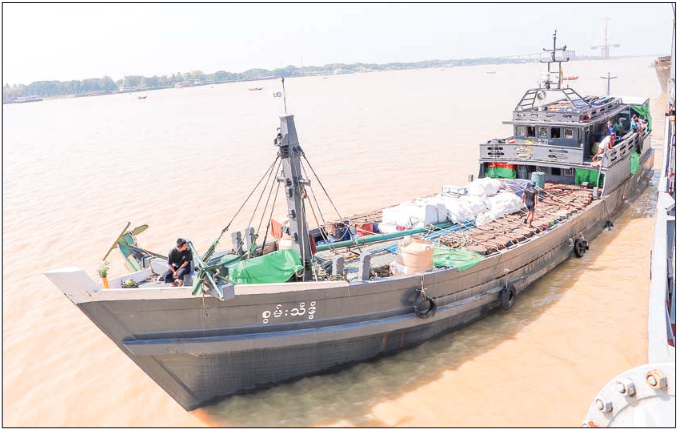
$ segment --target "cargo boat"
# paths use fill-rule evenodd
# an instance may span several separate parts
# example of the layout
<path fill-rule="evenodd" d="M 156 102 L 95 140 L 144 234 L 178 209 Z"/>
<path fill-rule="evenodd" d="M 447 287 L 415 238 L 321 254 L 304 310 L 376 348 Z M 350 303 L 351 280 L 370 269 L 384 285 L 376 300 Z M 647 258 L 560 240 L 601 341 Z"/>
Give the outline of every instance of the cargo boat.
<path fill-rule="evenodd" d="M 233 249 L 217 251 L 220 240 L 229 231 L 230 223 L 202 255 L 190 241 L 194 268 L 181 288 L 157 281 L 167 267 L 166 257 L 141 247 L 136 238 L 147 226 L 124 230 L 113 245 L 124 255 L 129 274 L 108 280 L 108 290 L 77 266 L 45 271 L 45 275 L 131 359 L 186 410 L 192 410 L 226 396 L 246 392 L 392 354 L 468 324 L 500 308 L 508 311 L 529 285 L 570 256 L 582 256 L 596 236 L 608 226 L 626 202 L 646 188 L 654 159 L 648 131 L 631 131 L 628 124 L 633 112 L 648 118 L 648 100 L 612 97 L 582 97 L 571 88 L 562 89 L 559 77 L 565 48 L 557 48 L 555 31 L 551 59 L 546 63 L 550 79 L 524 93 L 509 122 L 514 136 L 480 143 L 479 181 L 497 181 L 510 188 L 523 185 L 532 178 L 544 179 L 538 212 L 533 229 L 523 223 L 523 209 L 483 222 L 453 216 L 448 208 L 445 221 L 419 220 L 386 233 L 370 232 L 387 210 L 344 218 L 338 212 L 333 224 L 325 222 L 313 188 L 327 192 L 300 146 L 293 115 L 283 115 L 273 143 L 278 155 L 262 178 L 261 202 L 267 187 L 270 192 L 261 214 L 269 217 L 258 245 L 260 228 L 231 233 Z M 393 275 L 392 265 L 405 241 L 416 237 L 453 251 L 448 262 L 419 272 Z M 591 147 L 603 138 L 607 121 L 621 119 L 624 125 L 614 146 L 593 167 Z M 287 202 L 287 223 L 275 223 L 269 212 L 279 195 Z M 473 182 L 468 187 L 446 187 L 440 195 L 455 202 L 471 190 Z M 501 196 L 513 200 L 522 190 L 509 191 Z M 309 230 L 308 220 L 315 220 L 318 226 Z M 268 242 L 269 236 L 281 239 Z"/>

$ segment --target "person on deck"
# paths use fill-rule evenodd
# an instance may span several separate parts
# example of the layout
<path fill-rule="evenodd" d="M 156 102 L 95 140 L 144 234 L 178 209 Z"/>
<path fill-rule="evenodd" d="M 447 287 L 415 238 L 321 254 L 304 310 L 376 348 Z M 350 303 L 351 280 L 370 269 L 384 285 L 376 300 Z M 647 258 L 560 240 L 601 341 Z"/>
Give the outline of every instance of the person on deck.
<path fill-rule="evenodd" d="M 176 243 L 177 247 L 171 250 L 168 255 L 168 270 L 164 273 L 163 277 L 166 283 L 170 281 L 173 287 L 179 286 L 180 288 L 183 284 L 183 279 L 185 275 L 189 273 L 191 269 L 190 266 L 192 259 L 192 254 L 187 245 L 186 240 L 179 238 Z"/>
<path fill-rule="evenodd" d="M 616 136 L 622 136 L 623 123 L 621 118 L 619 118 L 615 125 L 616 132 Z"/>
<path fill-rule="evenodd" d="M 538 192 L 536 188 L 535 189 L 536 183 L 535 181 L 531 181 L 528 188 L 525 189 L 522 198 L 522 200 L 526 207 L 528 211 L 527 219 L 523 222 L 528 224 L 531 229 L 534 216 L 534 213 L 537 201 Z"/>
<path fill-rule="evenodd" d="M 592 160 L 595 161 L 599 160 L 605 151 L 610 149 L 612 147 L 611 142 L 611 136 L 606 136 L 598 145 L 597 152 L 594 156 Z"/>
<path fill-rule="evenodd" d="M 612 145 L 615 142 L 616 130 L 616 129 L 612 121 L 609 120 L 608 122 L 607 129 L 607 134 L 611 137 L 610 141 Z"/>

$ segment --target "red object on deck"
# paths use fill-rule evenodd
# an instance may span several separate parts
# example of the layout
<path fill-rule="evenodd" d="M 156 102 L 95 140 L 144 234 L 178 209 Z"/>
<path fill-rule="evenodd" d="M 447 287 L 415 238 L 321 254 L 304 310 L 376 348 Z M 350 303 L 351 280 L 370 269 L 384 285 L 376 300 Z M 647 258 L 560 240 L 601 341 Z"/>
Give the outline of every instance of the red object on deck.
<path fill-rule="evenodd" d="M 281 240 L 282 236 L 282 224 L 276 220 L 272 218 L 271 221 L 271 233 L 273 237 L 277 240 Z"/>
<path fill-rule="evenodd" d="M 362 224 L 357 224 L 356 227 L 356 236 L 361 237 L 369 235 L 374 232 L 373 227 L 373 223 L 364 223 Z"/>
<path fill-rule="evenodd" d="M 312 254 L 316 254 L 317 250 L 316 244 L 314 239 L 312 235 L 310 233 L 309 236 L 310 246 Z"/>
<path fill-rule="evenodd" d="M 515 167 L 515 165 L 504 162 L 491 162 L 488 164 L 489 168 L 494 168 L 492 167 L 499 168 L 503 168 L 514 169 Z"/>

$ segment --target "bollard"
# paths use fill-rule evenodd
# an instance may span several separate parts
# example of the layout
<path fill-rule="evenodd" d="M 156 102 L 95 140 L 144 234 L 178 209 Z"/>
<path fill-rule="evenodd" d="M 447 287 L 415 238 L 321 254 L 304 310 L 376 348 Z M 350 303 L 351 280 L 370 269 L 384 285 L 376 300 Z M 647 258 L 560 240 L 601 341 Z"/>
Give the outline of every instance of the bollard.
<path fill-rule="evenodd" d="M 241 232 L 232 232 L 231 236 L 232 240 L 232 245 L 234 253 L 238 254 L 239 255 L 243 255 L 244 253 L 242 245 L 242 236 Z"/>
<path fill-rule="evenodd" d="M 253 227 L 249 227 L 245 229 L 245 235 L 247 251 L 250 252 L 252 244 L 254 243 L 255 239 L 255 232 Z"/>
<path fill-rule="evenodd" d="M 336 255 L 333 257 L 332 266 L 332 275 L 343 275 L 344 271 L 344 258 L 340 255 Z"/>
<path fill-rule="evenodd" d="M 359 269 L 359 280 L 369 280 L 371 273 L 371 257 L 370 253 L 362 253 L 360 256 L 360 261 L 361 263 Z"/>

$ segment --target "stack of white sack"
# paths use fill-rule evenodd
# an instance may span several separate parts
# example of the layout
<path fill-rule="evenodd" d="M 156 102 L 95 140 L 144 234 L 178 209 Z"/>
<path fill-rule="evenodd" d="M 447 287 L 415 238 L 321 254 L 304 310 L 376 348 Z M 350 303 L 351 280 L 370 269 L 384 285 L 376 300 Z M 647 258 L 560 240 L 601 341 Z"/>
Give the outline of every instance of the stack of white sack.
<path fill-rule="evenodd" d="M 523 200 L 511 191 L 506 191 L 500 193 L 495 196 L 488 198 L 489 204 L 489 210 L 477 215 L 475 224 L 479 226 L 495 220 L 507 214 L 511 214 L 520 210 L 524 207 Z"/>
<path fill-rule="evenodd" d="M 475 196 L 461 196 L 461 197 L 442 195 L 438 195 L 429 199 L 432 204 L 436 204 L 438 209 L 442 206 L 445 210 L 446 217 L 451 221 L 457 223 L 467 222 L 475 219 L 478 213 L 488 210 L 488 198 Z M 443 214 L 440 210 L 438 214 Z"/>
<path fill-rule="evenodd" d="M 439 223 L 448 221 L 448 211 L 444 203 L 439 199 L 439 195 L 433 197 L 419 198 L 415 200 L 415 204 L 420 205 L 430 205 L 435 207 Z"/>
<path fill-rule="evenodd" d="M 492 196 L 496 194 L 502 187 L 502 183 L 500 180 L 489 178 L 483 178 L 472 181 L 467 187 L 468 194 L 472 196 Z"/>
<path fill-rule="evenodd" d="M 405 202 L 397 206 L 383 209 L 382 214 L 382 223 L 390 225 L 402 226 L 408 229 L 413 228 L 423 228 L 439 222 L 439 218 L 437 206 L 423 203 Z"/>

